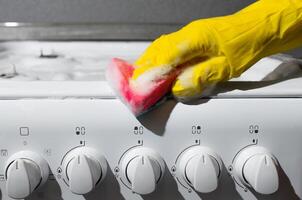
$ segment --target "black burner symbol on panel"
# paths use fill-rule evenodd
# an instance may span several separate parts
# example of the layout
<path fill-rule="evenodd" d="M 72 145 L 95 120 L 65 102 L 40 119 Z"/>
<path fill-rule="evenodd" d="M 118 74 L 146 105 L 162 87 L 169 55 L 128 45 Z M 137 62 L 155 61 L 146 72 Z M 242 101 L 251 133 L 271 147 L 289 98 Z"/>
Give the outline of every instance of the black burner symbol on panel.
<path fill-rule="evenodd" d="M 136 135 L 141 134 L 139 135 L 143 134 L 144 130 L 143 126 L 135 126 L 134 129 L 134 134 Z"/>
<path fill-rule="evenodd" d="M 85 135 L 86 133 L 86 129 L 83 125 L 82 127 L 76 127 L 75 130 L 76 135 Z"/>
<path fill-rule="evenodd" d="M 192 134 L 201 134 L 201 126 L 199 125 L 195 126 L 192 126 Z"/>
<path fill-rule="evenodd" d="M 257 125 L 250 125 L 249 128 L 249 133 L 252 134 L 258 134 L 259 132 L 259 126 Z"/>

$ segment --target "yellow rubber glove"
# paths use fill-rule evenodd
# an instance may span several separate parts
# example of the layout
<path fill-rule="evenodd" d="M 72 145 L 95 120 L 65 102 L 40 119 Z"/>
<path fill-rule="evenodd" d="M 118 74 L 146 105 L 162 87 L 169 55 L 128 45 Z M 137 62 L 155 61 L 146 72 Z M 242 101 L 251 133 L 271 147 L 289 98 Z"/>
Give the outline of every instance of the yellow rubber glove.
<path fill-rule="evenodd" d="M 185 100 L 196 97 L 201 95 L 205 87 L 221 81 L 225 81 L 238 76 L 260 59 L 266 56 L 291 49 L 302 45 L 302 0 L 260 0 L 237 13 L 227 16 L 198 20 L 193 22 L 176 32 L 162 36 L 153 42 L 135 63 L 136 68 L 133 75 L 132 80 L 133 84 L 139 85 L 140 83 L 153 80 L 167 75 L 180 66 L 186 66 L 177 79 L 172 89 L 173 94 L 181 100 Z"/>

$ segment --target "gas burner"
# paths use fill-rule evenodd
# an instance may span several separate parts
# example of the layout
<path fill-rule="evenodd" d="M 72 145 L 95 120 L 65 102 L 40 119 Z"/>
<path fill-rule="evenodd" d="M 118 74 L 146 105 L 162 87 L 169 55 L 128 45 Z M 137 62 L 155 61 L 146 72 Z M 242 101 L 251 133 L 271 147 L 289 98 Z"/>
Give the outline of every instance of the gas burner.
<path fill-rule="evenodd" d="M 16 68 L 13 64 L 12 69 L 13 67 L 13 72 L 5 73 L 0 74 L 0 78 L 4 79 L 8 79 L 18 76 L 18 74 L 16 70 Z"/>
<path fill-rule="evenodd" d="M 50 59 L 58 58 L 59 56 L 60 55 L 56 54 L 54 50 L 51 50 L 51 52 L 46 52 L 45 54 L 45 50 L 41 49 L 40 52 L 40 56 L 38 57 L 43 58 L 49 58 L 47 59 L 51 58 Z"/>

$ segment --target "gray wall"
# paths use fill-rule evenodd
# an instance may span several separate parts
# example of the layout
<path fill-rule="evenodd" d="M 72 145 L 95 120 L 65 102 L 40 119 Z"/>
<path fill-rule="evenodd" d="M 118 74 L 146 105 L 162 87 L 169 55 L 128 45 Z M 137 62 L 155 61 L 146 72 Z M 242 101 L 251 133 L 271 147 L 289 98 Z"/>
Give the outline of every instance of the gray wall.
<path fill-rule="evenodd" d="M 118 23 L 127 24 L 131 23 L 137 24 L 150 23 L 161 24 L 165 23 L 176 24 L 185 24 L 195 19 L 229 14 L 235 12 L 248 5 L 256 1 L 254 0 L 0 0 L 0 22 L 14 21 L 21 22 L 36 22 L 43 23 L 47 22 L 58 23 Z M 46 33 L 37 28 L 33 29 L 26 27 L 22 29 L 4 29 L 0 31 L 0 39 L 4 40 L 19 39 L 42 39 Z M 78 31 L 74 31 L 69 27 L 63 30 L 57 27 L 45 32 L 49 33 L 46 38 L 56 39 L 58 34 L 63 32 L 65 37 L 60 36 L 60 38 L 67 39 L 83 38 L 87 40 L 85 27 Z M 133 37 L 141 39 L 152 39 L 163 33 L 174 31 L 179 26 L 164 28 L 156 26 L 148 28 L 150 29 L 138 28 Z M 94 31 L 93 27 L 88 28 L 96 37 L 88 36 L 92 39 L 108 37 L 107 29 L 111 32 L 111 27 L 97 27 L 96 26 Z M 121 28 L 120 34 L 114 35 L 111 39 L 119 38 L 124 34 L 123 30 L 130 30 L 131 26 L 127 27 Z M 302 50 L 291 53 L 295 55 L 302 55 Z M 80 34 L 73 36 L 69 32 Z M 42 27 L 43 31 L 46 28 Z"/>
<path fill-rule="evenodd" d="M 227 14 L 234 12 L 255 1 L 256 0 L 0 0 L 0 21 L 3 22 L 7 21 L 30 22 L 115 22 L 144 23 L 142 22 L 159 23 L 186 23 L 194 19 Z"/>

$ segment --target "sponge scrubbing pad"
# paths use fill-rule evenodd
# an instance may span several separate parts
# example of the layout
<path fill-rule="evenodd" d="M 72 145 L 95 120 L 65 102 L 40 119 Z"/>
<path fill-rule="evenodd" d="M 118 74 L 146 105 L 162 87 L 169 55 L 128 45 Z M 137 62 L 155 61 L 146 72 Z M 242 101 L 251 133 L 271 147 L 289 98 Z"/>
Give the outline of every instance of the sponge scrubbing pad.
<path fill-rule="evenodd" d="M 131 79 L 135 67 L 123 60 L 117 58 L 113 58 L 107 69 L 106 76 L 108 81 L 119 97 L 133 113 L 136 117 L 147 111 L 163 97 L 166 93 L 170 91 L 173 83 L 176 77 L 177 73 L 176 71 L 172 71 L 167 75 L 158 77 L 147 84 L 149 84 L 144 91 L 136 88 Z"/>

